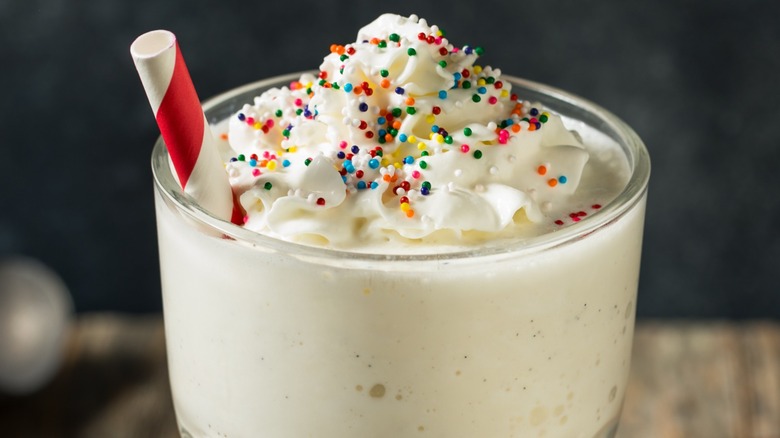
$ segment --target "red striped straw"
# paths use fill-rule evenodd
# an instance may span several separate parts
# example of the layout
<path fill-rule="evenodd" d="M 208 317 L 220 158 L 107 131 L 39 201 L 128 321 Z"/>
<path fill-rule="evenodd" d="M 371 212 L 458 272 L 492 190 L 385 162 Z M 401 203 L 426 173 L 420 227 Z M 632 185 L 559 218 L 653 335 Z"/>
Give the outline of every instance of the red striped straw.
<path fill-rule="evenodd" d="M 130 51 L 169 153 L 179 183 L 183 190 L 194 198 L 202 207 L 216 216 L 239 225 L 243 224 L 244 213 L 231 188 L 198 97 L 174 34 L 164 30 L 156 30 L 141 35 L 131 44 Z"/>

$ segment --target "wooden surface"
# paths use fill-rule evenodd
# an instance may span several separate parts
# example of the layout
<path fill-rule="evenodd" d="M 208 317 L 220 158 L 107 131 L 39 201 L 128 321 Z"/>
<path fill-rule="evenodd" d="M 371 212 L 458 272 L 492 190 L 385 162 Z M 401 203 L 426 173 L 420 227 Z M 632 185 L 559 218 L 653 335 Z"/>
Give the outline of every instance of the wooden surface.
<path fill-rule="evenodd" d="M 637 326 L 631 374 L 618 438 L 653 437 L 780 437 L 780 324 L 769 322 L 748 322 L 737 324 L 718 322 L 670 322 L 644 321 Z M 73 328 L 63 369 L 49 386 L 35 394 L 23 397 L 0 396 L 0 428 L 2 437 L 177 437 L 166 371 L 163 327 L 160 317 L 136 317 L 96 314 L 82 317 Z"/>

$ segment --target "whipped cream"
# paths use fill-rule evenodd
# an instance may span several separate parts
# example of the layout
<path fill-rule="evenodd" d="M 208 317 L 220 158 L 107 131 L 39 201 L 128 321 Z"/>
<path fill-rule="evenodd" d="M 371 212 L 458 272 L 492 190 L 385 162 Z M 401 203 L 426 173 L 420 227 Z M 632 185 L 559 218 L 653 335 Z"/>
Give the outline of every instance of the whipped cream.
<path fill-rule="evenodd" d="M 343 248 L 394 240 L 412 239 L 430 243 L 468 241 L 470 236 L 494 235 L 519 227 L 549 231 L 558 216 L 567 212 L 569 201 L 579 184 L 590 155 L 576 134 L 567 129 L 559 116 L 513 94 L 511 82 L 501 80 L 501 71 L 476 63 L 483 51 L 480 47 L 453 46 L 438 27 L 420 18 L 385 14 L 360 30 L 355 43 L 331 46 L 331 53 L 324 58 L 317 77 L 307 73 L 288 87 L 270 89 L 245 106 L 229 120 L 228 142 L 236 155 L 227 165 L 230 182 L 246 210 L 246 228 L 283 239 Z"/>

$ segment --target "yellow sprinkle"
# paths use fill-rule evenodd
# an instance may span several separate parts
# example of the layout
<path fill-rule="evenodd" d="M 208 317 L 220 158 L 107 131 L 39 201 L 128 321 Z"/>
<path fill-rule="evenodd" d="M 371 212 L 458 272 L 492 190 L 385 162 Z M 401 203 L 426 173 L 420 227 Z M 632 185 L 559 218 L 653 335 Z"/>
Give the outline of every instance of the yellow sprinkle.
<path fill-rule="evenodd" d="M 545 112 L 542 113 L 542 115 L 548 117 L 549 119 L 550 115 L 549 113 L 545 111 Z"/>
<path fill-rule="evenodd" d="M 440 144 L 444 143 L 445 139 L 444 138 L 441 134 L 435 134 L 435 141 L 436 141 Z"/>
<path fill-rule="evenodd" d="M 434 137 L 436 134 L 432 132 L 429 135 L 429 139 L 434 139 Z"/>
<path fill-rule="evenodd" d="M 504 98 L 508 96 L 509 94 L 510 93 L 506 90 L 502 90 L 501 93 L 501 97 Z"/>
<path fill-rule="evenodd" d="M 293 146 L 287 149 L 287 151 L 291 153 L 293 153 L 297 152 L 297 146 Z"/>
<path fill-rule="evenodd" d="M 400 207 L 402 211 L 406 212 L 407 211 L 411 208 L 409 203 L 403 202 Z"/>
<path fill-rule="evenodd" d="M 417 138 L 416 137 L 412 135 L 407 138 L 407 141 L 412 144 L 417 142 Z"/>
<path fill-rule="evenodd" d="M 426 149 L 426 144 L 422 142 L 419 142 L 417 145 L 418 150 L 422 150 Z"/>
<path fill-rule="evenodd" d="M 474 73 L 477 74 L 481 73 L 482 71 L 482 67 L 479 65 L 474 65 L 473 70 Z"/>
<path fill-rule="evenodd" d="M 441 30 L 437 30 L 436 34 L 438 35 L 436 36 L 443 36 L 443 32 Z"/>
<path fill-rule="evenodd" d="M 277 157 L 278 156 L 282 156 L 285 152 L 286 151 L 282 149 L 278 149 L 276 152 Z"/>
<path fill-rule="evenodd" d="M 261 129 L 263 125 L 259 122 L 255 122 L 253 125 L 253 128 L 257 130 Z"/>
<path fill-rule="evenodd" d="M 398 169 L 402 168 L 402 164 L 399 162 L 395 162 L 393 165 L 394 167 Z"/>
<path fill-rule="evenodd" d="M 267 169 L 272 171 L 276 169 L 277 163 L 275 160 L 272 160 L 268 162 L 266 166 Z"/>
<path fill-rule="evenodd" d="M 304 88 L 311 88 L 313 84 L 312 84 L 311 80 L 309 83 L 308 81 Z"/>
<path fill-rule="evenodd" d="M 383 158 L 381 161 L 381 166 L 385 167 L 389 165 L 389 160 L 387 158 Z"/>
<path fill-rule="evenodd" d="M 479 78 L 481 79 L 478 79 L 477 83 L 479 86 L 483 86 L 486 85 L 486 82 L 484 78 Z"/>
<path fill-rule="evenodd" d="M 426 119 L 425 119 L 427 123 L 432 124 L 435 122 L 435 115 L 431 114 L 430 114 L 426 116 Z"/>

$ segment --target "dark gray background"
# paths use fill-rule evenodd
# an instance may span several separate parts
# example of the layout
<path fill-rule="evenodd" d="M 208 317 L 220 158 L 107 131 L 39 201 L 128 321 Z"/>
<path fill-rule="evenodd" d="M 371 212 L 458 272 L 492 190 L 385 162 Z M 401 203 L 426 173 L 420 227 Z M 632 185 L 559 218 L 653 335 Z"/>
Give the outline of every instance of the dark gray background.
<path fill-rule="evenodd" d="M 602 104 L 632 125 L 648 145 L 653 161 L 638 312 L 643 317 L 779 317 L 780 201 L 777 169 L 780 159 L 780 2 L 772 1 L 563 1 L 458 1 L 423 3 L 395 2 L 378 6 L 366 1 L 312 2 L 105 0 L 0 1 L 0 252 L 0 256 L 25 255 L 38 258 L 56 270 L 71 288 L 78 310 L 157 311 L 161 308 L 149 156 L 158 131 L 127 49 L 137 35 L 159 27 L 176 32 L 201 99 L 262 77 L 317 67 L 332 42 L 352 42 L 358 29 L 382 12 L 415 13 L 444 28 L 453 44 L 481 45 L 487 49 L 483 61 L 509 73 L 563 88 Z"/>

